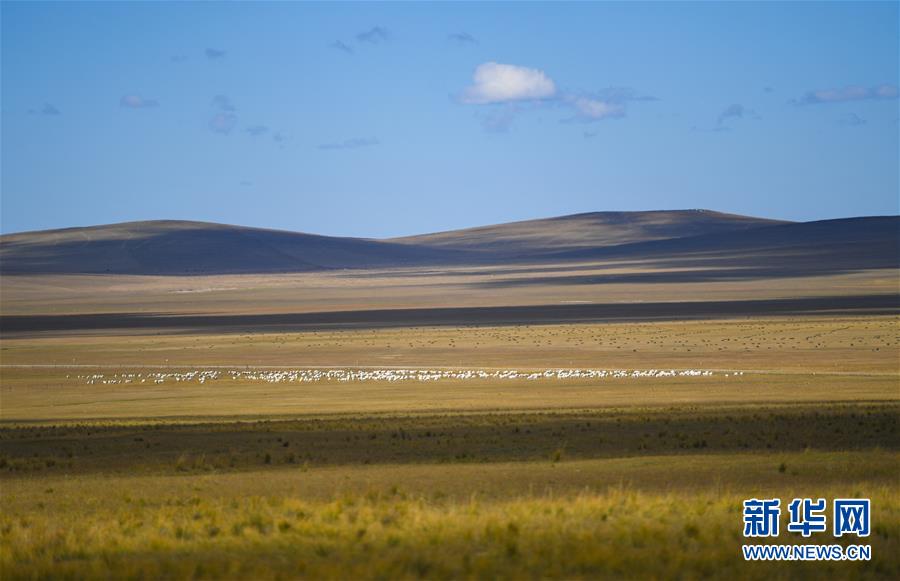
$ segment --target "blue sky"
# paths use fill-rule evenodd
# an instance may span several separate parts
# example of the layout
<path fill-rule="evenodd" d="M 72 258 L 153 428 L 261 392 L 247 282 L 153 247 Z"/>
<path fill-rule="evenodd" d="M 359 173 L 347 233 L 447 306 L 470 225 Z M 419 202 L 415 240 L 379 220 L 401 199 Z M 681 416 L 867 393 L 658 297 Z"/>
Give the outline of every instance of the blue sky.
<path fill-rule="evenodd" d="M 898 3 L 530 4 L 66 3 L 2 3 L 2 232 L 162 218 L 202 220 L 339 235 L 384 237 L 588 211 L 698 208 L 798 220 L 898 213 Z"/>

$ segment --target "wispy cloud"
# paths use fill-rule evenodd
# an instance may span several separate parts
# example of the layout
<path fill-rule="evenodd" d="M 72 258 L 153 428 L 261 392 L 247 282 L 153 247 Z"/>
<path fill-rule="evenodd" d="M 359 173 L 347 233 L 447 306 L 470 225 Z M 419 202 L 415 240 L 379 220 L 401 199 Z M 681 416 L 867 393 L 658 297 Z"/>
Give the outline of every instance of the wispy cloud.
<path fill-rule="evenodd" d="M 625 116 L 626 112 L 626 107 L 624 102 L 615 100 L 584 97 L 573 97 L 568 100 L 575 109 L 575 117 L 569 119 L 588 122 L 614 118 L 621 118 Z"/>
<path fill-rule="evenodd" d="M 563 120 L 565 122 L 577 122 L 588 123 L 610 119 L 618 119 L 626 116 L 629 102 L 658 101 L 657 97 L 641 94 L 632 88 L 624 87 L 609 87 L 604 89 L 588 93 L 564 93 L 560 99 L 561 103 L 572 108 L 574 112 L 573 116 Z"/>
<path fill-rule="evenodd" d="M 717 119 L 717 125 L 721 125 L 731 118 L 743 118 L 745 113 L 744 105 L 737 103 L 728 106 L 720 113 Z"/>
<path fill-rule="evenodd" d="M 48 103 L 44 103 L 40 109 L 30 109 L 28 113 L 33 115 L 52 116 L 58 116 L 62 114 L 58 108 L 52 104 Z"/>
<path fill-rule="evenodd" d="M 801 98 L 790 101 L 796 105 L 807 105 L 872 100 L 893 100 L 898 98 L 898 85 L 883 84 L 874 87 L 852 86 L 808 91 Z"/>
<path fill-rule="evenodd" d="M 352 138 L 340 142 L 326 143 L 318 145 L 318 149 L 323 150 L 337 150 L 356 149 L 379 145 L 380 141 L 376 138 Z"/>
<path fill-rule="evenodd" d="M 520 66 L 498 63 L 493 61 L 479 65 L 474 72 L 472 84 L 464 90 L 461 101 L 468 104 L 484 104 L 499 103 L 528 100 L 537 100 L 555 97 L 557 91 L 555 83 L 542 70 Z"/>
<path fill-rule="evenodd" d="M 120 98 L 120 106 L 127 108 L 136 109 L 153 108 L 159 106 L 159 102 L 155 99 L 143 97 L 135 94 L 128 94 L 130 95 L 125 95 Z"/>
<path fill-rule="evenodd" d="M 226 112 L 215 113 L 208 123 L 208 129 L 214 133 L 225 135 L 230 134 L 236 125 L 237 123 L 237 117 L 235 114 Z"/>
<path fill-rule="evenodd" d="M 189 58 L 188 56 L 181 54 L 177 54 L 179 55 L 173 55 L 170 57 L 170 61 L 174 63 L 181 63 L 185 62 L 190 59 Z"/>
<path fill-rule="evenodd" d="M 729 129 L 728 124 L 729 120 L 746 118 L 756 120 L 761 118 L 754 109 L 748 108 L 742 104 L 738 103 L 727 105 L 718 115 L 713 131 L 725 131 Z"/>
<path fill-rule="evenodd" d="M 236 111 L 236 108 L 233 104 L 231 100 L 227 95 L 220 94 L 213 97 L 211 101 L 212 106 L 217 109 L 228 112 L 232 112 Z"/>
<path fill-rule="evenodd" d="M 518 112 L 515 107 L 508 105 L 490 111 L 481 116 L 481 124 L 483 129 L 490 133 L 506 133 L 512 128 Z"/>
<path fill-rule="evenodd" d="M 224 50 L 212 48 L 205 48 L 205 55 L 208 60 L 219 60 L 223 59 L 226 55 L 226 51 Z"/>
<path fill-rule="evenodd" d="M 254 137 L 257 137 L 265 134 L 269 131 L 269 127 L 264 125 L 254 125 L 244 129 L 245 132 Z"/>
<path fill-rule="evenodd" d="M 856 114 L 851 112 L 844 115 L 839 118 L 837 122 L 841 125 L 852 126 L 861 126 L 867 124 L 867 121 Z"/>
<path fill-rule="evenodd" d="M 366 31 L 361 32 L 356 35 L 356 41 L 373 44 L 379 44 L 390 40 L 391 34 L 389 30 L 380 26 L 376 26 Z"/>
<path fill-rule="evenodd" d="M 210 105 L 214 111 L 213 117 L 209 120 L 208 125 L 209 130 L 220 135 L 229 135 L 237 125 L 238 119 L 235 113 L 237 109 L 229 97 L 223 94 L 217 94 L 210 101 Z"/>
<path fill-rule="evenodd" d="M 333 49 L 352 55 L 354 52 L 353 48 L 348 45 L 342 41 L 337 40 L 328 45 Z"/>
<path fill-rule="evenodd" d="M 466 32 L 456 32 L 448 35 L 448 41 L 458 45 L 478 44 L 478 40 L 470 34 Z"/>

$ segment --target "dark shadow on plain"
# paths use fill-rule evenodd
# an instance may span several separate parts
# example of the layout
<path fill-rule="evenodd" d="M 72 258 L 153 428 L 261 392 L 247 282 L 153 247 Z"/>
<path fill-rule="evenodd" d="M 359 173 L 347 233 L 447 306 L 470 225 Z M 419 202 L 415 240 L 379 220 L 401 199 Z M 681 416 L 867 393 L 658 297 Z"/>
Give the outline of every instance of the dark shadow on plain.
<path fill-rule="evenodd" d="M 361 329 L 387 327 L 433 326 L 488 326 L 596 322 L 632 322 L 656 320 L 687 320 L 779 315 L 879 315 L 900 313 L 900 294 L 727 301 L 581 304 L 559 304 L 524 306 L 396 309 L 272 314 L 186 315 L 117 313 L 72 315 L 21 315 L 0 317 L 0 333 L 7 337 L 59 332 L 124 331 L 215 332 L 219 333 L 276 332 L 335 329 Z"/>

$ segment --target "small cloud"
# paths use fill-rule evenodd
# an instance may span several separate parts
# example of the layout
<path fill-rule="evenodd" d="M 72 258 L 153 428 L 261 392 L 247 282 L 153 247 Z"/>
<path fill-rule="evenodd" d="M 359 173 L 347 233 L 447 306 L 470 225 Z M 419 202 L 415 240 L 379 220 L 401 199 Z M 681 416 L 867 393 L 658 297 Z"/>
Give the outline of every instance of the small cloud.
<path fill-rule="evenodd" d="M 634 89 L 622 87 L 610 87 L 591 93 L 571 93 L 563 95 L 561 102 L 565 105 L 572 107 L 575 113 L 572 117 L 563 120 L 563 122 L 578 122 L 587 123 L 610 119 L 622 118 L 626 116 L 628 103 L 632 101 L 658 101 L 656 97 L 638 94 Z"/>
<path fill-rule="evenodd" d="M 61 111 L 57 107 L 52 104 L 48 103 L 44 103 L 40 109 L 29 109 L 28 113 L 33 115 L 52 116 L 57 116 L 61 115 Z"/>
<path fill-rule="evenodd" d="M 225 95 L 220 94 L 213 97 L 211 101 L 212 106 L 217 109 L 228 112 L 232 112 L 236 111 L 236 108 L 231 101 L 229 97 Z"/>
<path fill-rule="evenodd" d="M 249 187 L 253 185 L 253 182 L 248 180 L 241 180 L 239 183 L 240 186 L 245 187 Z"/>
<path fill-rule="evenodd" d="M 538 100 L 553 97 L 556 93 L 555 83 L 541 70 L 524 67 L 493 62 L 488 62 L 477 66 L 473 76 L 473 84 L 466 88 L 462 97 L 462 102 L 469 104 L 481 104 L 498 103 L 527 100 Z"/>
<path fill-rule="evenodd" d="M 344 53 L 352 55 L 354 52 L 353 48 L 348 45 L 340 40 L 337 40 L 330 44 L 330 48 L 344 52 Z"/>
<path fill-rule="evenodd" d="M 391 35 L 389 31 L 385 28 L 380 26 L 375 26 L 367 31 L 361 32 L 356 35 L 356 39 L 360 42 L 363 42 L 373 44 L 379 44 L 388 41 Z"/>
<path fill-rule="evenodd" d="M 256 125 L 245 128 L 245 132 L 246 132 L 253 137 L 257 137 L 266 134 L 269 130 L 268 126 L 262 125 Z"/>
<path fill-rule="evenodd" d="M 219 60 L 223 59 L 226 55 L 226 51 L 224 50 L 212 48 L 205 48 L 205 55 L 208 60 Z"/>
<path fill-rule="evenodd" d="M 478 44 L 478 40 L 470 34 L 466 32 L 459 32 L 455 33 L 448 34 L 448 41 L 461 46 L 469 44 Z"/>
<path fill-rule="evenodd" d="M 717 121 L 717 126 L 721 126 L 726 120 L 733 118 L 744 118 L 745 110 L 744 105 L 735 103 L 728 106 L 719 114 Z"/>
<path fill-rule="evenodd" d="M 284 147 L 284 144 L 287 140 L 289 138 L 280 132 L 275 132 L 272 137 L 273 141 L 280 147 Z"/>
<path fill-rule="evenodd" d="M 213 116 L 208 123 L 208 127 L 212 132 L 225 135 L 230 134 L 237 122 L 237 117 L 233 113 L 225 112 L 220 112 Z"/>
<path fill-rule="evenodd" d="M 159 102 L 155 99 L 146 98 L 133 94 L 125 95 L 120 98 L 120 106 L 133 109 L 153 108 L 159 106 Z"/>
<path fill-rule="evenodd" d="M 173 55 L 170 57 L 170 61 L 174 63 L 181 63 L 185 62 L 190 59 L 189 58 L 188 56 L 179 54 L 180 55 Z"/>
<path fill-rule="evenodd" d="M 774 88 L 770 86 L 767 86 L 763 88 L 763 92 L 766 93 L 772 93 L 776 90 Z"/>
<path fill-rule="evenodd" d="M 576 97 L 571 99 L 571 104 L 577 113 L 573 120 L 589 121 L 595 121 L 612 118 L 620 118 L 625 116 L 626 110 L 624 103 L 609 100 L 586 98 L 588 97 Z"/>
<path fill-rule="evenodd" d="M 599 133 L 599 131 L 595 130 L 591 131 L 587 131 L 583 132 L 583 138 L 588 139 L 590 139 L 596 137 Z"/>
<path fill-rule="evenodd" d="M 842 125 L 851 126 L 861 126 L 867 124 L 867 121 L 856 114 L 851 112 L 844 115 L 839 118 L 837 122 Z"/>
<path fill-rule="evenodd" d="M 575 114 L 561 121 L 588 123 L 608 119 L 622 118 L 626 116 L 629 102 L 640 101 L 658 101 L 657 97 L 640 94 L 633 89 L 625 87 L 611 87 L 590 93 L 580 92 L 558 91 L 554 81 L 542 70 L 493 62 L 487 62 L 477 67 L 473 76 L 473 83 L 465 89 L 459 100 L 463 103 L 480 105 L 517 103 L 538 106 L 547 104 L 570 109 Z M 482 117 L 482 125 L 489 131 L 506 131 L 512 123 L 512 114 L 508 111 L 499 111 Z"/>
<path fill-rule="evenodd" d="M 726 129 L 725 123 L 730 119 L 741 119 L 748 118 L 754 120 L 759 120 L 760 117 L 755 110 L 746 107 L 738 103 L 727 106 L 719 115 L 716 124 L 716 130 L 722 130 Z"/>
<path fill-rule="evenodd" d="M 378 145 L 380 144 L 379 140 L 375 138 L 352 138 L 340 142 L 320 144 L 317 149 L 324 150 L 337 150 L 356 149 Z"/>
<path fill-rule="evenodd" d="M 846 102 L 868 100 L 893 100 L 898 98 L 898 89 L 897 85 L 884 84 L 872 87 L 853 86 L 809 91 L 800 98 L 790 101 L 796 105 L 807 105 Z"/>

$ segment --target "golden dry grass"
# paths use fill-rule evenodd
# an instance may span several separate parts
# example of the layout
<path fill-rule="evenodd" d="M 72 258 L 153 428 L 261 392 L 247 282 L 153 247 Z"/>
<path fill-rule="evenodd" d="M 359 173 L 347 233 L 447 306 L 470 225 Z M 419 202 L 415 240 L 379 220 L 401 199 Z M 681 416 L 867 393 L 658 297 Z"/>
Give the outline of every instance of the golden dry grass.
<path fill-rule="evenodd" d="M 272 420 L 102 420 L 9 424 L 0 429 L 0 566 L 5 578 L 73 577 L 208 578 L 531 578 L 662 577 L 894 578 L 899 568 L 900 504 L 897 478 L 900 444 L 898 403 L 872 403 L 751 405 L 602 408 L 582 411 L 424 415 L 369 414 Z M 750 497 L 836 497 L 849 495 L 873 499 L 872 562 L 747 564 L 740 558 L 741 501 Z M 783 532 L 777 542 L 835 542 L 828 534 L 808 540 Z"/>
<path fill-rule="evenodd" d="M 236 367 L 245 365 L 313 367 L 318 366 L 427 366 L 529 368 L 574 367 L 616 369 L 690 368 L 832 373 L 847 372 L 900 374 L 897 352 L 900 347 L 900 319 L 896 316 L 848 317 L 779 317 L 702 321 L 668 321 L 637 323 L 343 329 L 289 333 L 150 334 L 134 335 L 89 333 L 31 338 L 6 337 L 0 340 L 0 359 L 3 365 L 119 365 L 137 367 L 159 365 L 184 366 L 222 365 Z"/>
<path fill-rule="evenodd" d="M 0 522 L 0 564 L 6 578 L 76 577 L 227 578 L 526 578 L 667 577 L 812 578 L 895 578 L 899 568 L 900 504 L 896 484 L 881 484 L 886 465 L 896 464 L 897 454 L 800 454 L 735 457 L 623 460 L 504 465 L 451 470 L 443 466 L 367 467 L 251 473 L 221 476 L 153 477 L 120 476 L 57 478 L 5 483 Z M 873 533 L 865 542 L 872 545 L 873 561 L 862 563 L 744 563 L 740 555 L 741 501 L 758 492 L 777 497 L 844 495 L 847 491 L 873 498 Z M 778 461 L 824 479 L 804 479 L 777 472 Z M 517 485 L 544 481 L 546 488 L 516 494 Z M 783 531 L 778 543 L 809 542 Z M 639 485 L 605 485 L 616 476 Z M 685 477 L 694 484 L 685 489 L 676 484 Z M 478 494 L 481 487 L 494 489 L 494 496 Z M 726 482 L 729 474 L 740 474 L 739 482 Z M 318 483 L 319 499 L 307 491 Z"/>

